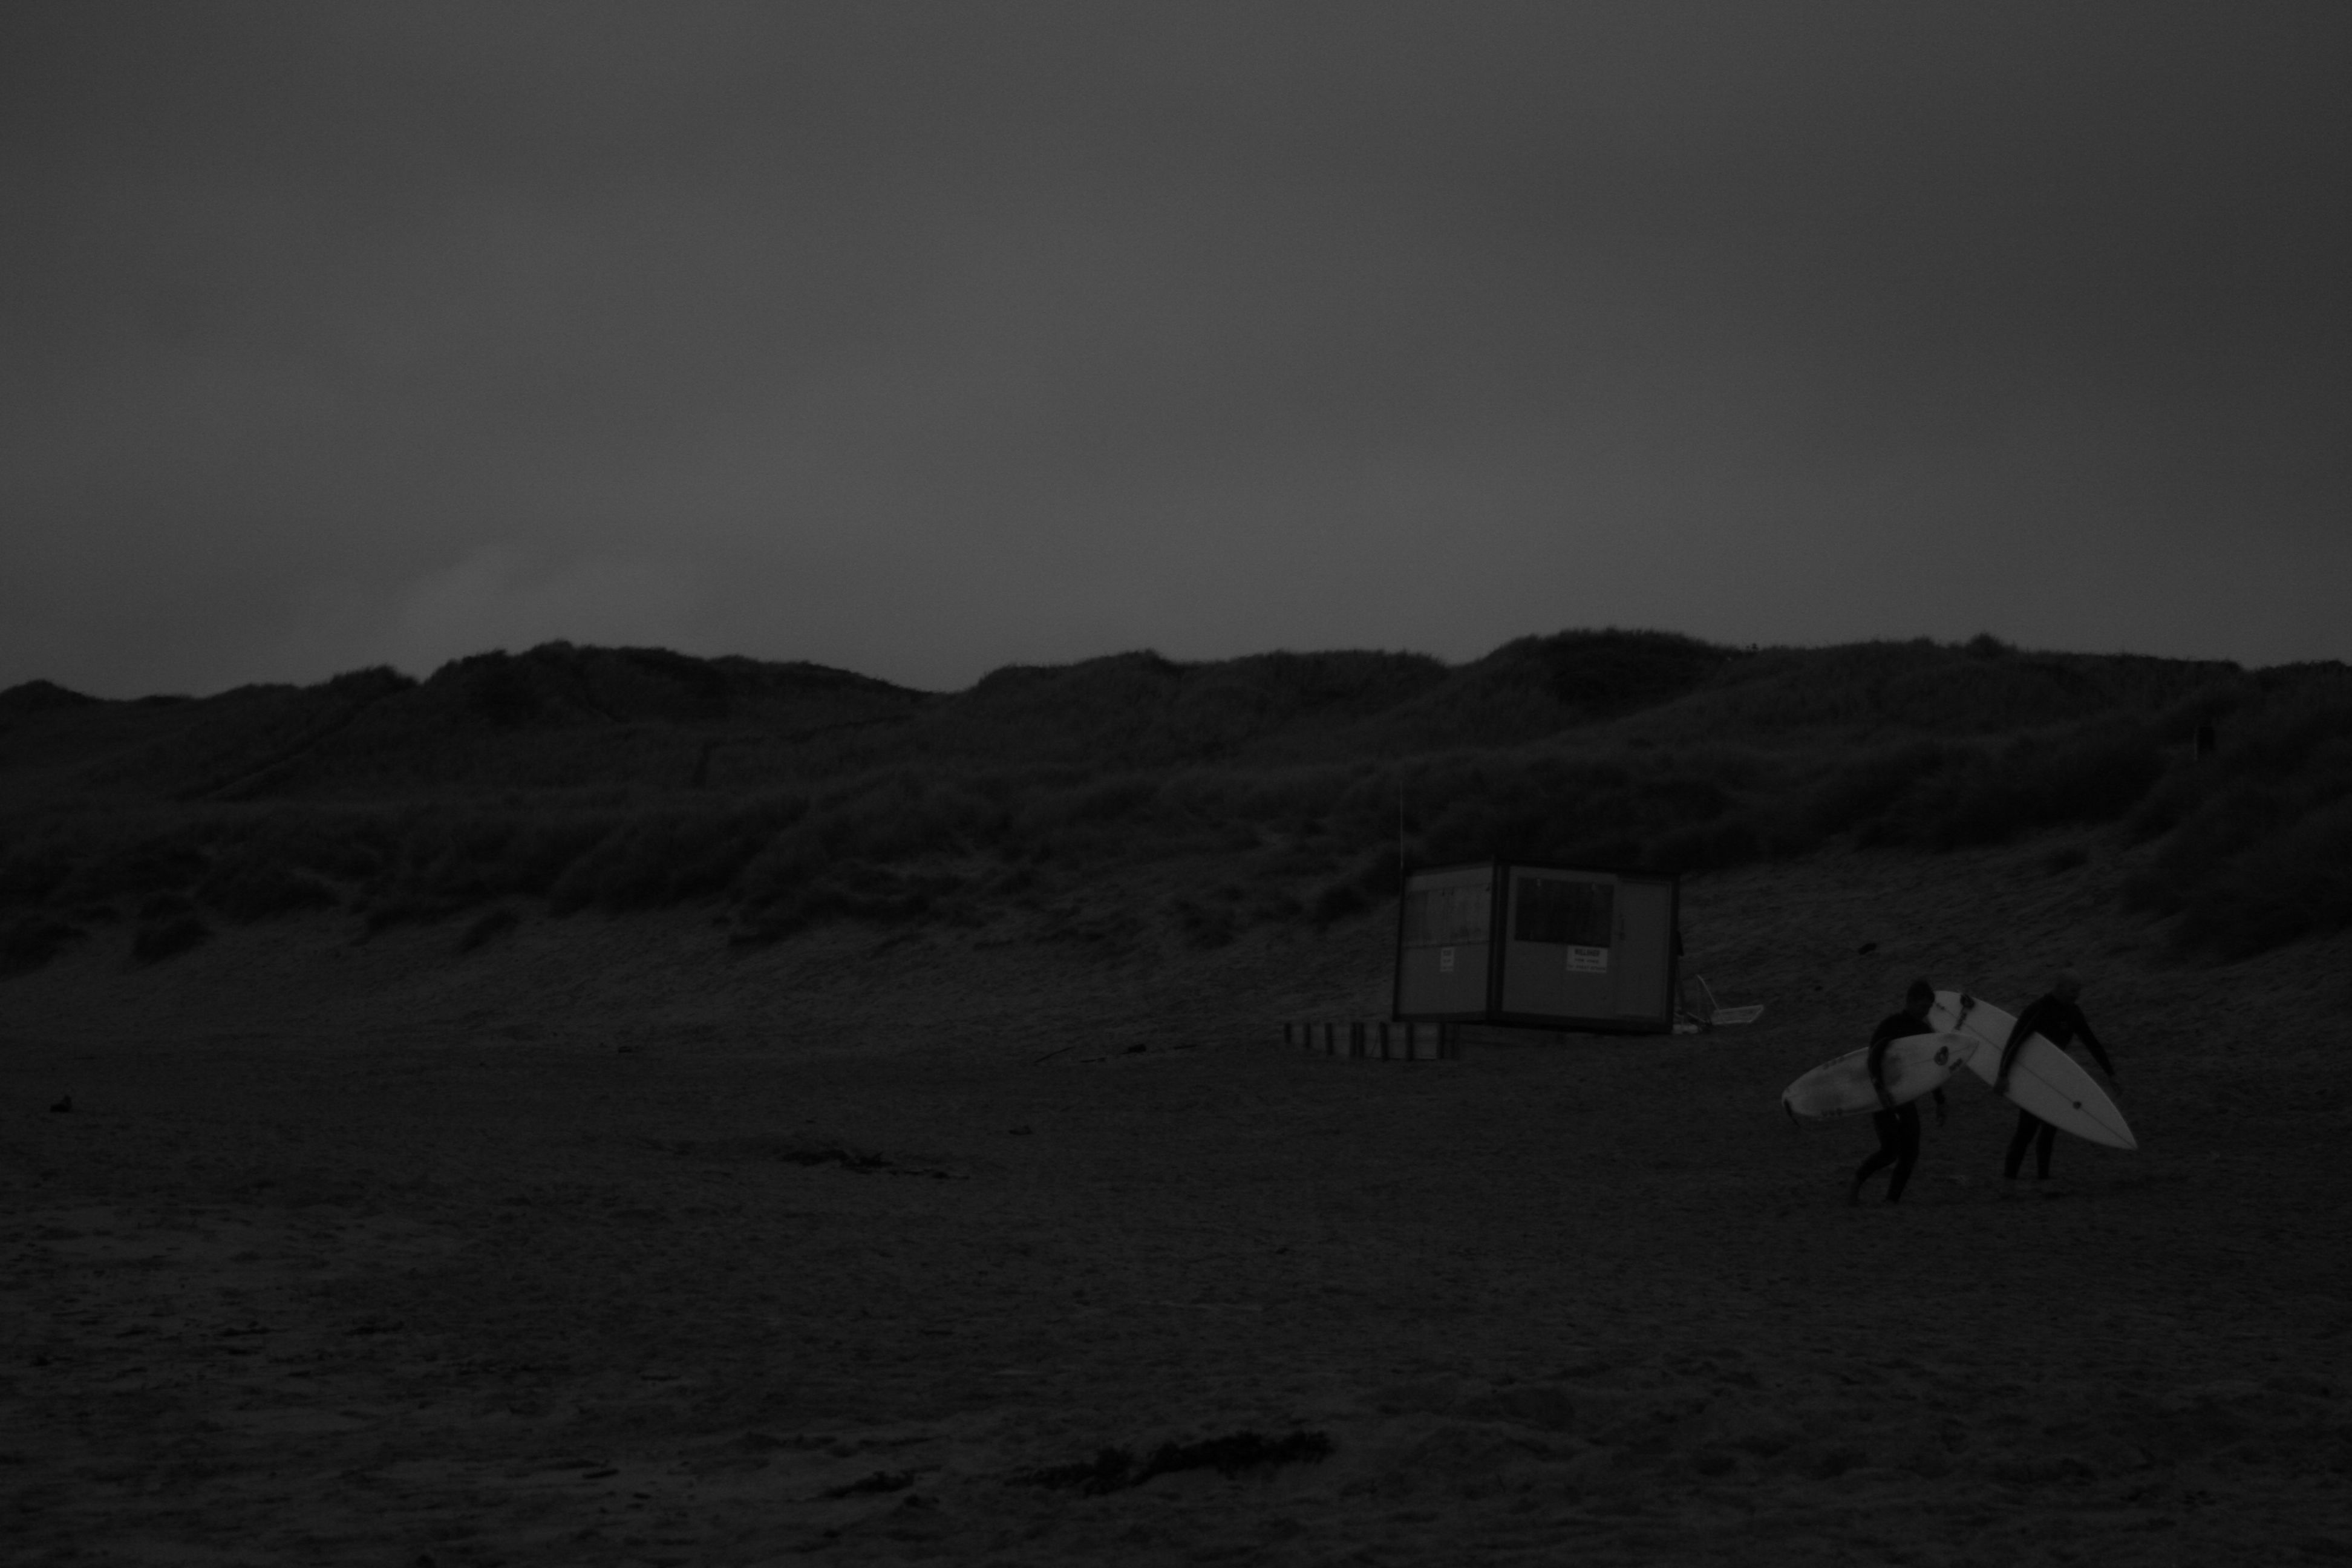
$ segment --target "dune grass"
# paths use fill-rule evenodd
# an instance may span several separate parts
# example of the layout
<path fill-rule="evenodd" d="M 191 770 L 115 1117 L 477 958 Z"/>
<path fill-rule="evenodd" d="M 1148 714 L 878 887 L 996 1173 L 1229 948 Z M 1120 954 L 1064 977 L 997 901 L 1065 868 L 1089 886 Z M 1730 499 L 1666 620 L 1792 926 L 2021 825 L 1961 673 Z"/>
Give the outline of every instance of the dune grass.
<path fill-rule="evenodd" d="M 2158 850 L 2127 897 L 2169 919 L 2180 952 L 2239 956 L 2352 921 L 2352 672 L 2336 664 L 2252 671 L 2210 663 L 2021 652 L 1989 639 L 1738 651 L 1656 632 L 1587 632 L 1519 640 L 1460 668 L 1402 653 L 1276 654 L 1192 666 L 1143 654 L 998 673 L 953 696 L 912 692 L 837 670 L 565 645 L 458 661 L 420 684 L 386 670 L 166 704 L 96 703 L 42 685 L 0 694 L 0 920 L 8 967 L 28 968 L 161 898 L 174 912 L 141 918 L 141 951 L 160 959 L 226 924 L 341 907 L 370 931 L 537 902 L 552 915 L 704 902 L 732 910 L 735 939 L 756 942 L 826 921 L 971 922 L 1005 902 L 1042 907 L 1090 868 L 1180 860 L 1224 866 L 1216 889 L 1176 895 L 1156 916 L 1179 941 L 1214 947 L 1257 922 L 1347 920 L 1395 891 L 1399 854 L 1419 864 L 1500 857 L 1689 873 L 1805 853 L 1837 840 L 1938 852 L 2070 825 L 2104 826 Z M 2200 724 L 2221 737 L 2214 755 L 2192 754 Z"/>

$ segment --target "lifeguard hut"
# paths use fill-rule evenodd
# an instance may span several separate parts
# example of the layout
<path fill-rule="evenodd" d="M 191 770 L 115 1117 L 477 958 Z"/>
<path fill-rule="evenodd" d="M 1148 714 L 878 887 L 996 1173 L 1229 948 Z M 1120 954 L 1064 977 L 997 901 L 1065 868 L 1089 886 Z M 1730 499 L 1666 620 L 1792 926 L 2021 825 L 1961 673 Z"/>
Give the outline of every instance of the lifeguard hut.
<path fill-rule="evenodd" d="M 1400 909 L 1392 1016 L 1397 1021 L 1468 1023 L 1575 1031 L 1669 1034 L 1675 1026 L 1679 887 L 1673 876 L 1496 861 L 1408 871 Z"/>

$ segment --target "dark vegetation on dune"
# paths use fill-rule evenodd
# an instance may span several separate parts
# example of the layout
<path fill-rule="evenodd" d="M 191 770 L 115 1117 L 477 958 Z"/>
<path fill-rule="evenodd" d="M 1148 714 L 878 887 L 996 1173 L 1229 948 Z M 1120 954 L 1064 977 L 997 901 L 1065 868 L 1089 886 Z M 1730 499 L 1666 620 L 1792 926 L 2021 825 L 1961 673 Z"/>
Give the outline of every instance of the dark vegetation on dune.
<path fill-rule="evenodd" d="M 704 904 L 749 943 L 833 921 L 982 927 L 1020 910 L 1077 939 L 1131 942 L 1149 929 L 1213 946 L 1259 922 L 1329 921 L 1359 914 L 1395 889 L 1401 805 L 1408 857 L 1423 864 L 1496 856 L 1690 872 L 1805 853 L 1837 841 L 1943 851 L 2074 824 L 2150 849 L 2127 897 L 2167 921 L 2181 953 L 2235 957 L 2352 922 L 2352 672 L 2336 663 L 2247 670 L 2231 664 L 2023 652 L 1990 639 L 1737 650 L 1663 633 L 1601 631 L 1520 639 L 1465 666 L 1388 652 L 1281 653 L 1187 666 L 1148 653 L 995 672 L 962 693 L 928 694 L 824 667 L 557 645 L 454 661 L 423 681 L 373 668 L 310 687 L 252 687 L 209 698 L 100 701 L 38 681 L 0 692 L 0 970 L 37 967 L 103 927 L 129 923 L 134 957 L 154 963 L 201 942 L 215 926 L 341 908 L 362 932 L 461 916 L 461 950 L 497 942 L 529 908 L 553 914 Z M 1055 921 L 1101 873 L 1153 868 L 1161 891 L 1118 922 Z M 2070 846 L 2049 861 L 2061 873 L 2089 853 Z M 2196 755 L 2198 726 L 2212 725 L 2219 749 Z"/>

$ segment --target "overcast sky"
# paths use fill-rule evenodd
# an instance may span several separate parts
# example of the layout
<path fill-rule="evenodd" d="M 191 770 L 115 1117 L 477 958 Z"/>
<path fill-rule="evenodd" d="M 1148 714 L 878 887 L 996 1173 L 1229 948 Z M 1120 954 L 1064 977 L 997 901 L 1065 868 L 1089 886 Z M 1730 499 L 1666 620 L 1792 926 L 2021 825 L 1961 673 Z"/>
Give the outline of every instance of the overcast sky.
<path fill-rule="evenodd" d="M 992 668 L 1152 647 L 1179 658 L 1328 647 L 1412 648 L 1465 659 L 1521 634 L 1618 624 L 1765 644 L 1991 633 L 2028 646 L 2274 661 L 2352 656 L 2352 15 L 2345 5 L 1429 4 L 689 4 L 39 5 L 0 7 L 0 686 L 39 676 L 110 696 L 298 679 L 562 638 L 823 661 L 928 688 L 961 688 Z"/>

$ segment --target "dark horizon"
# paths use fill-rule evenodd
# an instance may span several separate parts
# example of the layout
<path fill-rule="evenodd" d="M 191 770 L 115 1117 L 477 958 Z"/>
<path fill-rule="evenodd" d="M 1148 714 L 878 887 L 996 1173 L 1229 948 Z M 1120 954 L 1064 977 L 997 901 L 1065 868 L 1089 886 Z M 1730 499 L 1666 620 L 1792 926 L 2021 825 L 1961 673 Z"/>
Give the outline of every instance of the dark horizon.
<path fill-rule="evenodd" d="M 47 688 L 70 697 L 102 701 L 202 700 L 257 688 L 307 689 L 386 668 L 420 685 L 453 667 L 495 654 L 520 658 L 551 647 L 571 647 L 585 652 L 648 652 L 701 660 L 745 658 L 762 665 L 800 665 L 880 683 L 920 695 L 945 697 L 969 693 L 993 676 L 1011 670 L 1053 670 L 1127 658 L 1160 658 L 1184 668 L 1273 657 L 1307 658 L 1381 656 L 1427 658 L 1452 671 L 1481 664 L 1516 645 L 1578 635 L 1688 637 L 1664 628 L 1608 626 L 1524 634 L 1504 639 L 1489 649 L 1454 660 L 1412 649 L 1353 648 L 1267 648 L 1180 659 L 1151 647 L 1121 648 L 1065 660 L 1012 662 L 995 667 L 956 687 L 919 687 L 822 660 L 719 653 L 690 654 L 660 645 L 582 644 L 561 638 L 513 648 L 485 648 L 413 670 L 381 662 L 330 671 L 314 679 L 255 681 L 204 691 L 162 689 L 118 695 L 98 693 L 38 676 L 0 687 L 0 698 L 28 688 Z M 1963 649 L 1990 641 L 2003 653 L 2021 658 L 2150 659 L 2177 664 L 2226 666 L 2250 674 L 2271 669 L 2326 668 L 2352 670 L 2352 663 L 2342 659 L 2287 660 L 2271 665 L 2139 653 L 2129 649 L 2078 650 L 2021 647 L 1980 633 L 1966 638 L 1885 637 L 1835 644 L 1727 644 L 1691 639 L 1728 654 L 1827 652 L 1842 647 L 1927 643 L 1944 649 Z"/>

